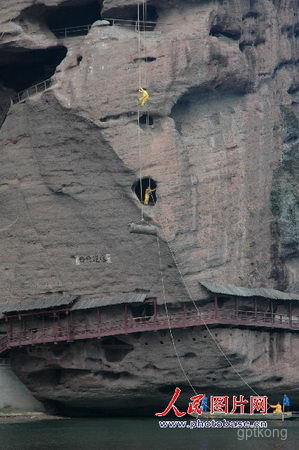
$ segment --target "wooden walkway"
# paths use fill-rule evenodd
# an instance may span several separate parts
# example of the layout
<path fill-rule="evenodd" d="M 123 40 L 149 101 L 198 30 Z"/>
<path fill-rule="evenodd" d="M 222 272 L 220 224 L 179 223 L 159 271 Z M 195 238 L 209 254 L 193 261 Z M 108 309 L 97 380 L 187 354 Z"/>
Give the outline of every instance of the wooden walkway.
<path fill-rule="evenodd" d="M 272 329 L 279 329 L 291 331 L 299 331 L 299 317 L 273 313 L 254 312 L 248 311 L 238 311 L 228 310 L 213 310 L 204 313 L 199 316 L 196 312 L 184 311 L 172 314 L 170 317 L 170 324 L 166 315 L 158 315 L 145 317 L 131 318 L 123 318 L 120 320 L 113 320 L 105 322 L 99 322 L 88 328 L 78 324 L 73 323 L 71 314 L 63 321 L 55 321 L 51 327 L 45 328 L 38 328 L 9 333 L 0 340 L 0 355 L 12 348 L 47 343 L 72 342 L 76 340 L 84 340 L 112 336 L 129 334 L 139 332 L 149 332 L 168 329 L 169 325 L 173 329 L 186 328 L 190 327 L 207 325 L 212 326 L 223 325 L 227 326 Z"/>

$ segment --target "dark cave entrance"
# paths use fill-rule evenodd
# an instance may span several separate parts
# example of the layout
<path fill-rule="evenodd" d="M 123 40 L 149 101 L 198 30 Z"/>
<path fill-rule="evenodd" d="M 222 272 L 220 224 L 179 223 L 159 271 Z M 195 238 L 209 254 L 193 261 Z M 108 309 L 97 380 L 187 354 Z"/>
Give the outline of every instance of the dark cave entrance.
<path fill-rule="evenodd" d="M 216 24 L 211 27 L 210 32 L 209 34 L 212 36 L 219 37 L 223 36 L 233 40 L 239 40 L 241 36 L 241 32 L 238 30 L 231 30 L 225 29 L 222 25 L 218 24 Z"/>
<path fill-rule="evenodd" d="M 63 45 L 46 49 L 38 50 L 26 50 L 22 49 L 8 50 L 7 51 L 3 50 L 0 53 L 0 79 L 5 87 L 10 88 L 18 92 L 26 89 L 33 85 L 34 85 L 50 78 L 54 75 L 56 68 L 66 56 L 68 50 Z"/>
<path fill-rule="evenodd" d="M 140 180 L 139 179 L 134 182 L 132 186 L 132 190 L 136 195 L 141 203 L 144 203 L 146 191 L 146 189 L 150 188 L 151 189 L 157 189 L 157 185 L 156 181 L 149 177 L 145 177 Z M 156 191 L 150 193 L 148 205 L 152 206 L 156 204 L 157 199 L 156 195 Z"/>
<path fill-rule="evenodd" d="M 24 22 L 40 23 L 46 25 L 58 37 L 64 37 L 64 34 L 55 31 L 58 30 L 75 27 L 77 28 L 71 36 L 87 34 L 89 28 L 80 29 L 78 28 L 93 24 L 96 21 L 101 19 L 101 9 L 103 1 L 101 0 L 69 0 L 58 6 L 46 6 L 42 4 L 34 5 L 25 9 L 19 16 L 20 23 Z"/>
<path fill-rule="evenodd" d="M 144 127 L 145 126 L 152 126 L 154 124 L 154 120 L 152 116 L 147 114 L 143 114 L 139 119 L 139 124 L 143 129 Z"/>
<path fill-rule="evenodd" d="M 146 21 L 150 22 L 157 23 L 158 18 L 158 14 L 156 9 L 154 6 L 148 5 L 147 6 L 145 11 L 143 10 L 143 6 L 141 5 L 139 5 L 139 16 L 141 21 Z M 135 8 L 135 20 L 137 20 L 138 19 L 137 8 Z"/>
<path fill-rule="evenodd" d="M 134 304 L 129 304 L 128 307 L 131 313 L 133 318 L 138 320 L 145 321 L 149 320 L 155 315 L 156 305 L 156 299 L 147 299 L 141 304 L 136 303 Z"/>
<path fill-rule="evenodd" d="M 106 360 L 109 362 L 119 362 L 123 360 L 128 353 L 134 350 L 134 346 L 123 341 L 122 340 L 112 336 L 112 337 L 103 338 L 101 341 L 101 347 L 103 348 L 105 355 Z"/>
<path fill-rule="evenodd" d="M 122 25 L 121 19 L 127 21 L 132 21 L 132 25 L 134 25 L 138 19 L 138 11 L 136 6 L 130 6 L 122 8 L 115 8 L 109 12 L 108 10 L 107 19 L 114 19 L 114 23 L 118 25 Z M 139 18 L 141 22 L 140 26 L 140 30 L 145 31 L 152 31 L 154 30 L 158 20 L 158 14 L 157 9 L 153 6 L 147 4 L 146 11 L 143 10 L 143 5 L 139 5 Z M 117 19 L 121 20 L 118 23 Z M 128 26 L 128 23 L 123 24 Z M 113 22 L 110 23 L 113 25 Z M 144 23 L 149 22 L 151 23 Z"/>
<path fill-rule="evenodd" d="M 102 2 L 92 0 L 88 2 L 75 2 L 71 0 L 60 6 L 49 8 L 46 18 L 46 22 L 51 31 L 57 34 L 55 30 L 74 27 L 78 28 L 76 35 L 87 34 L 88 29 L 80 31 L 79 27 L 92 24 L 96 21 L 101 19 L 101 6 Z"/>

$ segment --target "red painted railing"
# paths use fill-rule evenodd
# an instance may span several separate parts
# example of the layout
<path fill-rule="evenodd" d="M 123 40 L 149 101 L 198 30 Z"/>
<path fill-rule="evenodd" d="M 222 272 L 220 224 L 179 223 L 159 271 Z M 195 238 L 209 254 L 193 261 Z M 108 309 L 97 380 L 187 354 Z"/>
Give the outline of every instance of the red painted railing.
<path fill-rule="evenodd" d="M 99 322 L 88 328 L 76 323 L 71 323 L 66 320 L 63 322 L 57 322 L 50 327 L 35 328 L 34 330 L 14 331 L 12 335 L 8 335 L 0 339 L 0 354 L 10 349 L 10 348 L 45 343 L 55 343 L 65 341 L 81 340 L 139 332 L 153 331 L 170 328 L 182 328 L 194 326 L 213 325 L 219 324 L 237 326 L 262 327 L 293 330 L 291 331 L 299 330 L 299 317 L 273 313 L 248 311 L 238 311 L 226 309 L 218 310 L 215 315 L 215 309 L 198 315 L 195 311 L 182 311 L 172 314 L 168 319 L 166 315 L 131 318 L 125 318 L 103 322 Z"/>

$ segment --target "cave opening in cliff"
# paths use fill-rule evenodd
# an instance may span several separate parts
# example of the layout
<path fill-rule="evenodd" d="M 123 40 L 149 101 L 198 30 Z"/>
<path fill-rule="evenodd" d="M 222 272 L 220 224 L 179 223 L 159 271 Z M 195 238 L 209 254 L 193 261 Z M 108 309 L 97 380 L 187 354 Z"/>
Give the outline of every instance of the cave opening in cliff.
<path fill-rule="evenodd" d="M 146 190 L 150 189 L 151 190 L 155 189 L 155 191 L 149 193 L 149 197 L 148 202 L 147 204 L 152 206 L 156 204 L 157 199 L 156 194 L 157 185 L 156 181 L 149 177 L 145 177 L 137 180 L 133 183 L 132 187 L 132 191 L 136 194 L 140 202 L 144 203 L 147 201 Z"/>
<path fill-rule="evenodd" d="M 68 50 L 63 46 L 58 46 L 45 49 L 30 50 L 18 49 L 3 51 L 0 52 L 0 79 L 5 86 L 14 90 L 17 92 L 21 91 L 50 78 L 54 75 L 56 68 L 66 56 Z"/>
<path fill-rule="evenodd" d="M 216 24 L 212 26 L 209 33 L 211 36 L 220 37 L 222 36 L 233 40 L 239 40 L 241 36 L 241 32 L 238 30 L 230 30 L 224 29 L 221 25 L 217 24 Z"/>
<path fill-rule="evenodd" d="M 155 57 L 142 57 L 138 58 L 135 58 L 134 60 L 135 64 L 137 62 L 144 62 L 148 63 L 156 61 L 158 59 Z"/>
<path fill-rule="evenodd" d="M 123 360 L 128 353 L 134 350 L 134 346 L 115 337 L 106 337 L 108 338 L 103 338 L 101 342 L 101 345 L 104 351 L 105 357 L 108 362 L 119 362 Z"/>
<path fill-rule="evenodd" d="M 145 23 L 140 23 L 140 31 L 154 31 L 159 16 L 157 10 L 154 6 L 148 5 L 144 10 L 143 5 L 139 5 L 139 14 L 136 6 L 129 6 L 122 8 L 114 8 L 109 14 L 109 18 L 114 19 L 115 22 L 111 21 L 111 25 L 116 24 L 122 26 L 122 20 L 126 20 L 126 23 L 123 23 L 124 25 L 128 25 L 127 21 L 132 21 L 133 26 L 137 21 L 139 16 L 140 21 Z M 119 22 L 116 20 L 119 19 Z"/>
<path fill-rule="evenodd" d="M 154 120 L 152 116 L 148 114 L 143 114 L 139 119 L 139 125 L 143 128 L 145 126 L 152 126 L 154 124 Z"/>
<path fill-rule="evenodd" d="M 56 30 L 75 27 L 78 30 L 73 30 L 72 36 L 83 34 L 87 34 L 88 29 L 78 29 L 81 27 L 92 24 L 96 21 L 101 19 L 101 15 L 100 11 L 102 2 L 93 0 L 89 1 L 78 1 L 70 0 L 62 5 L 55 7 L 49 8 L 46 17 L 46 22 L 51 31 L 60 36 L 60 33 L 57 34 Z"/>
<path fill-rule="evenodd" d="M 143 320 L 149 320 L 154 314 L 155 309 L 154 304 L 153 302 L 146 302 L 142 304 L 131 304 L 129 305 L 129 309 L 134 319 L 140 318 Z"/>
<path fill-rule="evenodd" d="M 101 9 L 103 1 L 101 0 L 67 0 L 62 5 L 54 6 L 47 6 L 43 4 L 38 4 L 24 9 L 18 18 L 23 27 L 28 23 L 38 23 L 43 26 L 47 26 L 52 31 L 59 37 L 67 37 L 63 34 L 57 33 L 54 30 L 75 27 L 78 29 L 73 31 L 73 33 L 67 35 L 71 36 L 87 34 L 89 28 L 81 29 L 80 31 L 79 27 L 93 24 L 97 20 L 101 20 Z"/>

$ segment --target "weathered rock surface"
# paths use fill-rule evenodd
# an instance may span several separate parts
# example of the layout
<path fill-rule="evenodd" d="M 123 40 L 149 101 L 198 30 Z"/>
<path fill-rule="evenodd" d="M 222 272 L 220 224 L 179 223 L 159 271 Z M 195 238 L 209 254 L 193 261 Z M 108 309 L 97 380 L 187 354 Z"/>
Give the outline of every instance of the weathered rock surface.
<path fill-rule="evenodd" d="M 1 387 L 0 396 L 0 409 L 7 408 L 16 408 L 25 410 L 30 411 L 43 411 L 44 409 L 41 403 L 36 400 L 28 389 L 12 371 L 10 366 L 7 361 L 0 358 L 0 389 Z"/>
<path fill-rule="evenodd" d="M 155 29 L 142 34 L 140 42 L 134 28 L 123 26 L 106 27 L 92 26 L 87 36 L 58 39 L 51 29 L 80 24 L 80 6 L 98 20 L 95 10 L 103 2 L 44 0 L 42 7 L 33 1 L 1 0 L 0 78 L 4 86 L 0 92 L 0 111 L 7 112 L 7 92 L 19 86 L 18 76 L 4 82 L 3 75 L 16 60 L 24 63 L 40 51 L 67 48 L 67 54 L 59 65 L 56 52 L 46 69 L 43 54 L 38 53 L 44 73 L 55 73 L 50 90 L 11 108 L 1 129 L 1 178 L 0 275 L 3 302 L 60 292 L 85 296 L 143 291 L 161 298 L 161 281 L 156 238 L 127 234 L 127 223 L 140 218 L 140 203 L 130 187 L 138 179 L 141 166 L 143 176 L 151 176 L 158 184 L 156 206 L 145 208 L 146 216 L 159 226 L 161 236 L 167 240 L 192 296 L 200 295 L 198 280 L 209 279 L 221 283 L 255 287 L 266 286 L 289 290 L 298 288 L 298 141 L 296 113 L 298 109 L 298 4 L 296 0 L 271 1 L 267 0 L 201 1 L 157 0 L 149 2 L 149 19 L 158 21 Z M 233 331 L 233 360 L 244 373 L 250 365 L 253 385 L 262 389 L 295 389 L 297 368 L 270 356 L 272 350 L 250 331 Z M 79 376 L 81 391 L 90 384 L 97 394 L 91 396 L 96 402 L 108 385 L 90 364 L 85 367 L 78 348 L 91 353 L 95 344 L 73 344 L 68 349 L 69 363 L 64 367 L 58 357 L 58 371 L 70 381 L 69 391 L 63 385 L 50 395 L 57 400 L 75 405 L 77 392 L 71 370 L 88 370 Z M 100 368 L 117 375 L 111 392 L 135 392 L 147 384 L 141 352 L 133 351 L 126 358 L 132 358 L 123 368 Z M 161 247 L 168 299 L 173 299 L 187 295 L 168 246 L 165 242 Z M 102 17 L 137 18 L 137 1 L 105 0 L 102 6 Z M 140 83 L 150 92 L 149 114 L 154 122 L 150 127 L 137 125 L 137 98 Z M 167 348 L 174 368 L 155 372 L 155 387 L 160 388 L 167 373 L 169 384 L 182 381 L 172 350 Z M 111 254 L 112 264 L 75 265 L 75 255 Z M 28 382 L 33 369 L 26 351 L 17 353 L 15 368 Z M 196 378 L 200 361 L 184 356 L 189 350 L 182 354 L 186 368 L 194 360 L 194 378 L 202 387 L 206 374 Z M 53 357 L 50 351 L 41 355 L 39 371 L 47 371 L 47 357 L 52 371 Z M 152 335 L 155 364 L 158 368 L 164 355 Z M 280 341 L 295 340 L 294 335 L 275 333 L 278 348 Z M 235 386 L 234 376 L 230 373 L 223 389 Z M 210 361 L 211 371 L 222 364 L 213 356 Z M 219 331 L 225 349 L 228 330 Z M 37 69 L 32 75 L 32 83 L 40 81 L 40 73 Z M 243 359 L 249 347 L 257 355 Z M 129 372 L 124 384 L 117 372 Z M 256 357 L 264 363 L 262 369 L 252 362 Z M 26 370 L 17 362 L 22 353 Z M 270 343 L 271 333 L 259 333 Z M 53 386 L 46 377 L 43 386 Z M 189 334 L 184 331 L 183 347 Z M 214 385 L 223 386 L 217 378 Z"/>
<path fill-rule="evenodd" d="M 50 95 L 48 99 L 44 96 L 44 104 L 32 102 L 16 105 L 10 112 L 2 129 L 6 136 L 2 152 L 4 164 L 2 168 L 6 178 L 1 187 L 1 196 L 3 224 L 2 236 L 3 286 L 6 298 L 23 298 L 56 292 L 73 293 L 77 295 L 112 295 L 117 293 L 144 292 L 161 297 L 160 267 L 156 237 L 132 235 L 128 231 L 128 222 L 141 220 L 131 190 L 131 185 L 135 180 L 134 173 L 127 168 L 104 140 L 97 126 L 83 118 L 75 117 L 67 111 Z M 161 248 L 162 270 L 166 276 L 167 295 L 169 299 L 186 295 L 167 246 L 163 244 Z M 111 263 L 100 262 L 76 265 L 76 256 L 101 255 L 110 254 Z"/>
<path fill-rule="evenodd" d="M 178 366 L 168 331 L 156 333 L 137 333 L 133 336 L 120 336 L 115 340 L 100 340 L 64 344 L 36 346 L 23 350 L 14 350 L 12 354 L 12 366 L 21 379 L 32 391 L 37 398 L 67 413 L 78 411 L 90 414 L 96 411 L 104 414 L 111 410 L 116 414 L 130 413 L 147 415 L 153 412 L 163 411 L 173 394 L 176 385 L 182 389 L 182 410 L 186 411 L 189 398 L 193 393 Z M 268 394 L 273 402 L 287 390 L 292 398 L 293 402 L 298 401 L 298 375 L 293 363 L 298 359 L 298 335 L 291 333 L 286 333 L 222 328 L 214 328 L 213 333 L 234 367 L 252 388 L 261 395 Z M 174 330 L 175 343 L 184 368 L 197 393 L 207 393 L 211 395 L 234 395 L 239 392 L 247 396 L 254 395 L 219 352 L 205 329 Z M 127 344 L 125 349 L 113 348 L 113 343 L 117 346 Z"/>
<path fill-rule="evenodd" d="M 283 123 L 283 152 L 280 166 L 276 172 L 273 184 L 273 190 L 271 195 L 272 209 L 273 213 L 277 220 L 273 224 L 273 234 L 276 239 L 276 244 L 274 247 L 274 254 L 276 258 L 276 271 L 275 276 L 280 277 L 284 284 L 288 286 L 295 291 L 299 289 L 299 262 L 298 258 L 299 252 L 299 120 L 294 111 L 289 107 L 281 106 L 281 110 Z"/>

